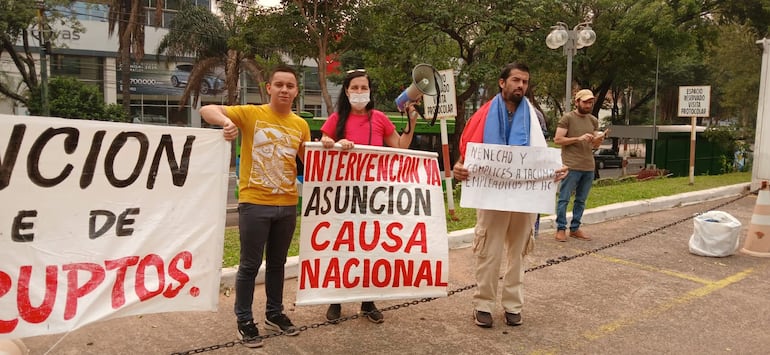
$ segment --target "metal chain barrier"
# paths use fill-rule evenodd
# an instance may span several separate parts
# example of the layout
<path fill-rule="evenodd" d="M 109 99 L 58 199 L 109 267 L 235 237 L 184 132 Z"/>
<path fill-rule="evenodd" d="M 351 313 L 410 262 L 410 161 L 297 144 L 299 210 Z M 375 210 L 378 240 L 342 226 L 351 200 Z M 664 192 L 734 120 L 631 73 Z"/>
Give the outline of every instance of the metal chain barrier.
<path fill-rule="evenodd" d="M 538 270 L 602 251 L 660 231 L 669 228 L 687 221 L 706 212 L 700 212 L 634 236 L 593 249 L 569 256 L 561 256 L 554 259 L 548 259 L 545 263 L 525 270 L 526 273 Z M 353 315 L 333 320 L 297 327 L 298 331 L 303 332 L 309 329 L 314 329 L 329 325 L 335 325 L 350 320 L 358 319 L 367 316 L 369 312 L 362 312 Z M 241 339 L 221 344 L 215 345 L 179 352 L 172 353 L 173 355 L 194 354 L 217 350 L 224 348 L 228 348 L 242 343 Z M 379 309 L 382 312 L 392 311 L 432 301 L 439 298 L 434 297 L 432 298 L 424 298 L 402 303 Z M 717 209 L 733 203 L 755 192 L 747 192 L 731 200 L 722 203 L 708 210 L 709 211 Z M 475 288 L 477 284 L 472 284 L 448 291 L 447 297 Z M 261 335 L 260 338 L 265 339 L 283 336 L 285 332 L 277 332 L 269 334 Z"/>

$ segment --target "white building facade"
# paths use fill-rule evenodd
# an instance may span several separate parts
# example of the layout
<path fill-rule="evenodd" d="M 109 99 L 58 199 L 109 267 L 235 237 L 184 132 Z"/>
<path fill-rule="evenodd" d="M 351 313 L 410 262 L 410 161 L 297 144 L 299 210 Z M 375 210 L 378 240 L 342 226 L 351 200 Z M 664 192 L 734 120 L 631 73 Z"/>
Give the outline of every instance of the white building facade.
<path fill-rule="evenodd" d="M 166 64 L 166 58 L 157 56 L 156 50 L 159 42 L 168 32 L 168 25 L 177 11 L 178 2 L 164 2 L 171 7 L 164 9 L 163 21 L 158 28 L 154 27 L 155 0 L 146 0 L 147 22 L 145 26 L 145 55 L 142 62 L 132 62 L 130 66 L 131 74 L 131 105 L 130 116 L 134 122 L 198 127 L 203 124 L 196 110 L 188 105 L 180 109 L 179 102 L 186 85 L 187 75 L 195 59 L 190 58 Z M 67 76 L 98 86 L 103 94 L 105 102 L 122 104 L 121 69 L 118 58 L 118 44 L 117 33 L 108 37 L 107 5 L 85 2 L 76 2 L 73 10 L 86 31 L 74 31 L 68 27 L 53 28 L 57 40 L 47 57 L 48 77 Z M 298 104 L 302 111 L 308 111 L 317 116 L 325 115 L 326 107 L 321 98 L 315 61 L 306 61 L 300 68 L 303 92 Z M 224 104 L 226 99 L 224 89 L 224 73 L 218 72 L 207 75 L 201 88 L 201 104 Z M 21 80 L 17 70 L 5 53 L 0 60 L 0 71 L 5 74 L 3 80 L 17 83 Z M 26 108 L 5 97 L 0 97 L 0 113 L 23 115 L 27 114 Z M 247 78 L 246 103 L 260 103 L 258 84 Z M 39 72 L 40 58 L 39 47 L 31 49 Z M 196 0 L 196 4 L 211 9 L 215 4 L 208 0 Z M 36 40 L 30 45 L 38 45 Z"/>

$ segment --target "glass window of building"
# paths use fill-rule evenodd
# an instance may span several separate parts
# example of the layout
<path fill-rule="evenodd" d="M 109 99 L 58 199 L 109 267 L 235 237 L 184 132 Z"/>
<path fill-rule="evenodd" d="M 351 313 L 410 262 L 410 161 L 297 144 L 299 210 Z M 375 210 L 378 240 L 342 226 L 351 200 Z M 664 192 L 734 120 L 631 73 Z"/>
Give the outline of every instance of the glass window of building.
<path fill-rule="evenodd" d="M 51 76 L 60 76 L 73 77 L 81 81 L 98 86 L 100 91 L 104 92 L 104 58 L 100 57 L 86 56 L 75 56 L 71 55 L 51 54 L 50 73 Z"/>

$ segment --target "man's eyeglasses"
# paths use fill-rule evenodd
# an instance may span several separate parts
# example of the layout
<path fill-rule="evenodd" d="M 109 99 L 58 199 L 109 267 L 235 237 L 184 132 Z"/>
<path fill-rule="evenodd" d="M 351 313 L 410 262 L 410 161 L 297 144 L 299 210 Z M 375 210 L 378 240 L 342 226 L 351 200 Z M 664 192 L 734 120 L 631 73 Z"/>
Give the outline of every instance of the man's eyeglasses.
<path fill-rule="evenodd" d="M 346 74 L 359 73 L 366 73 L 366 70 L 364 69 L 352 69 L 347 71 Z"/>

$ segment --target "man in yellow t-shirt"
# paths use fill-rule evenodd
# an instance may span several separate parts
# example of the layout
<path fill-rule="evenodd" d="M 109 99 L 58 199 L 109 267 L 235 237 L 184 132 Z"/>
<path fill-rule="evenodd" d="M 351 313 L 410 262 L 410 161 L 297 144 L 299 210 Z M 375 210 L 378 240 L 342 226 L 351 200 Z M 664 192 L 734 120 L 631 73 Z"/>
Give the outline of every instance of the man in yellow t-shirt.
<path fill-rule="evenodd" d="M 239 177 L 239 204 L 240 260 L 235 283 L 236 296 L 234 310 L 242 342 L 245 346 L 254 348 L 262 346 L 262 339 L 254 322 L 252 310 L 255 282 L 262 261 L 263 251 L 266 261 L 265 289 L 266 295 L 265 327 L 290 335 L 298 335 L 299 331 L 283 312 L 284 267 L 296 224 L 298 198 L 296 157 L 304 159 L 304 142 L 310 141 L 310 131 L 307 122 L 292 112 L 292 104 L 299 91 L 296 70 L 282 65 L 273 71 L 266 86 L 270 99 L 269 104 L 232 106 L 208 105 L 200 109 L 201 116 L 206 122 L 223 127 L 223 134 L 226 141 L 237 138 L 239 128 L 242 133 L 242 150 Z"/>

